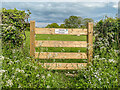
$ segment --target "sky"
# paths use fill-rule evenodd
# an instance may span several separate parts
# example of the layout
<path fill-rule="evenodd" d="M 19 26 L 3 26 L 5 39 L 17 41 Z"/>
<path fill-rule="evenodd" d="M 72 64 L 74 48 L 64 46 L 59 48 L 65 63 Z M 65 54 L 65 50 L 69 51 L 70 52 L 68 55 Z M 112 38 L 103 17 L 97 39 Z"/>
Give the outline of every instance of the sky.
<path fill-rule="evenodd" d="M 2 0 L 2 6 L 3 8 L 12 9 L 16 8 L 20 10 L 26 10 L 27 12 L 28 8 L 30 10 L 32 14 L 30 16 L 29 21 L 31 20 L 35 20 L 36 22 L 36 26 L 39 27 L 44 27 L 48 24 L 53 23 L 58 23 L 59 25 L 65 22 L 63 21 L 70 16 L 74 15 L 75 16 L 79 16 L 83 18 L 91 18 L 96 22 L 103 18 L 106 15 L 110 17 L 116 17 L 116 14 L 118 14 L 118 0 L 103 0 L 99 1 L 93 0 Z"/>

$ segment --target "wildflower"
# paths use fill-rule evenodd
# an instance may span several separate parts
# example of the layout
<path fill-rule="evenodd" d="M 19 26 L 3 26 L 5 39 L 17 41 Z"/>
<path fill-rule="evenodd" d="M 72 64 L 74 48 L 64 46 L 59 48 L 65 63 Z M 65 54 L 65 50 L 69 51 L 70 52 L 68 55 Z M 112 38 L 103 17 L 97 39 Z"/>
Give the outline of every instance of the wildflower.
<path fill-rule="evenodd" d="M 6 85 L 12 87 L 13 83 L 12 84 L 12 80 L 8 80 L 6 83 L 8 84 Z"/>
<path fill-rule="evenodd" d="M 11 64 L 10 65 L 14 63 L 11 61 L 7 64 Z"/>
<path fill-rule="evenodd" d="M 47 84 L 47 88 L 50 88 L 49 84 L 48 86 Z"/>
<path fill-rule="evenodd" d="M 113 50 L 117 53 L 119 53 L 119 50 Z"/>
<path fill-rule="evenodd" d="M 8 70 L 0 70 L 0 73 L 3 73 Z"/>
<path fill-rule="evenodd" d="M 13 74 L 12 78 L 14 79 L 15 77 Z"/>
<path fill-rule="evenodd" d="M 17 68 L 16 71 L 19 72 L 25 73 L 24 70 L 19 70 L 21 69 Z"/>
<path fill-rule="evenodd" d="M 28 59 L 30 59 L 30 57 L 25 57 Z"/>
<path fill-rule="evenodd" d="M 99 55 L 97 55 L 93 57 L 98 58 L 99 58 Z"/>
<path fill-rule="evenodd" d="M 114 64 L 115 60 L 113 59 L 109 59 L 109 62 L 113 62 Z"/>
<path fill-rule="evenodd" d="M 37 74 L 36 77 L 39 77 L 41 75 Z"/>
<path fill-rule="evenodd" d="M 16 63 L 21 61 L 18 60 L 14 62 L 16 62 Z"/>
<path fill-rule="evenodd" d="M 4 57 L 2 56 L 0 56 L 0 60 L 4 60 Z"/>
<path fill-rule="evenodd" d="M 13 56 L 14 60 L 16 57 L 17 56 Z"/>
<path fill-rule="evenodd" d="M 16 78 L 17 82 L 19 79 L 20 78 Z"/>
<path fill-rule="evenodd" d="M 37 67 L 35 66 L 33 66 L 35 69 L 36 71 Z"/>
<path fill-rule="evenodd" d="M 42 78 L 45 79 L 45 76 L 43 74 Z"/>
<path fill-rule="evenodd" d="M 15 53 L 15 49 L 13 49 L 12 52 Z"/>
<path fill-rule="evenodd" d="M 49 74 L 46 76 L 51 77 L 51 75 Z"/>
<path fill-rule="evenodd" d="M 22 88 L 23 87 L 19 84 L 18 88 Z"/>
<path fill-rule="evenodd" d="M 20 70 L 20 72 L 25 73 L 24 70 Z"/>
<path fill-rule="evenodd" d="M 18 68 L 17 67 L 16 71 L 20 72 L 20 69 Z"/>
<path fill-rule="evenodd" d="M 100 81 L 101 79 L 102 78 L 97 79 Z"/>
<path fill-rule="evenodd" d="M 26 78 L 28 75 L 29 74 L 25 74 Z"/>

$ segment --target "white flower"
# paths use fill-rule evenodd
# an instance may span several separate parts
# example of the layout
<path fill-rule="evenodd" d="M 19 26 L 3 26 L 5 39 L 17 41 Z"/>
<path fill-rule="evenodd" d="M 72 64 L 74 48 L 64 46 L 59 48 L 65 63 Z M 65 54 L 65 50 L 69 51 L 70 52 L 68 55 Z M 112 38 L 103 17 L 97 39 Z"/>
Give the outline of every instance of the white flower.
<path fill-rule="evenodd" d="M 100 81 L 101 79 L 102 78 L 97 79 Z"/>
<path fill-rule="evenodd" d="M 7 64 L 11 64 L 10 65 L 14 63 L 11 61 Z"/>
<path fill-rule="evenodd" d="M 25 73 L 24 70 L 19 70 L 21 69 L 17 68 L 16 71 L 19 72 Z"/>
<path fill-rule="evenodd" d="M 8 86 L 12 87 L 13 83 L 12 84 L 12 80 L 8 80 L 7 82 L 6 80 L 7 86 Z"/>
<path fill-rule="evenodd" d="M 25 57 L 28 59 L 30 59 L 30 57 Z"/>
<path fill-rule="evenodd" d="M 13 49 L 12 52 L 15 53 L 15 49 Z"/>
<path fill-rule="evenodd" d="M 19 79 L 20 78 L 16 78 L 17 82 Z"/>
<path fill-rule="evenodd" d="M 15 77 L 13 74 L 12 78 L 14 79 Z"/>
<path fill-rule="evenodd" d="M 23 87 L 19 84 L 18 88 L 22 88 Z"/>
<path fill-rule="evenodd" d="M 113 62 L 114 64 L 115 60 L 113 59 L 109 59 L 109 62 Z"/>
<path fill-rule="evenodd" d="M 14 62 L 16 62 L 16 63 L 21 61 L 18 60 Z"/>
<path fill-rule="evenodd" d="M 0 75 L 1 75 L 7 70 L 0 70 Z"/>
<path fill-rule="evenodd" d="M 25 74 L 26 78 L 28 75 L 29 74 Z"/>
<path fill-rule="evenodd" d="M 39 77 L 41 75 L 37 74 L 36 77 Z"/>
<path fill-rule="evenodd" d="M 25 73 L 24 70 L 20 70 L 20 72 Z"/>
<path fill-rule="evenodd" d="M 20 72 L 20 69 L 18 68 L 17 67 L 16 71 Z"/>
<path fill-rule="evenodd" d="M 0 73 L 3 73 L 8 70 L 0 70 Z"/>
<path fill-rule="evenodd" d="M 16 58 L 16 56 L 13 56 L 13 58 Z"/>
<path fill-rule="evenodd" d="M 99 58 L 99 55 L 97 55 L 93 57 L 98 58 Z"/>
<path fill-rule="evenodd" d="M 49 84 L 48 86 L 47 84 L 47 88 L 50 88 Z"/>
<path fill-rule="evenodd" d="M 0 60 L 4 60 L 4 57 L 2 56 L 0 56 Z"/>
<path fill-rule="evenodd" d="M 45 79 L 45 76 L 43 74 L 42 78 Z"/>
<path fill-rule="evenodd" d="M 51 77 L 51 75 L 49 74 L 46 76 Z"/>

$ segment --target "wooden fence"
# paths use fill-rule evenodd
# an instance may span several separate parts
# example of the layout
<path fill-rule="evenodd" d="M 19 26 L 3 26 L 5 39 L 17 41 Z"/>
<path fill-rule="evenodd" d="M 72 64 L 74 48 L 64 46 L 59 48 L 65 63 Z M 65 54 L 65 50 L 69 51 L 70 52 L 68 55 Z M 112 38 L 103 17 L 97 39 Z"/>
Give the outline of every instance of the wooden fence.
<path fill-rule="evenodd" d="M 56 28 L 35 28 L 35 21 L 30 21 L 30 56 L 34 56 L 36 58 L 39 56 L 40 59 L 88 59 L 88 62 L 86 63 L 41 63 L 39 64 L 44 66 L 42 67 L 49 69 L 66 70 L 81 69 L 79 68 L 84 67 L 91 61 L 93 53 L 93 23 L 88 23 L 88 28 L 86 29 L 64 29 L 65 30 L 69 30 L 65 33 L 62 33 L 58 32 L 61 29 Z M 36 41 L 35 38 L 35 34 L 63 34 L 76 35 L 80 34 L 78 35 L 87 35 L 87 41 L 54 41 L 40 40 Z M 65 52 L 67 53 L 59 52 L 44 52 L 38 53 L 40 52 L 35 52 L 35 47 L 87 47 L 87 52 L 85 53 L 71 53 Z M 62 28 L 61 31 L 62 30 L 63 30 Z"/>

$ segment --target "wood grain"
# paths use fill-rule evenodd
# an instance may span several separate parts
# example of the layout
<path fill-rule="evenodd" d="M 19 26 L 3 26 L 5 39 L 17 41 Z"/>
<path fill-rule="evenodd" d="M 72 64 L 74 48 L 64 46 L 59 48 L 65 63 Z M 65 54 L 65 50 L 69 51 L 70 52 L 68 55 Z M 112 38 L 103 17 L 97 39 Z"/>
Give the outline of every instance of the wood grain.
<path fill-rule="evenodd" d="M 35 21 L 30 21 L 30 56 L 34 56 L 35 54 Z"/>
<path fill-rule="evenodd" d="M 47 41 L 41 40 L 39 41 L 35 41 L 35 47 L 87 47 L 87 41 Z"/>
<path fill-rule="evenodd" d="M 92 58 L 93 54 L 93 23 L 88 23 L 88 37 L 87 38 L 88 48 L 87 52 L 88 62 L 90 62 Z"/>
<path fill-rule="evenodd" d="M 69 53 L 55 52 L 40 52 L 42 53 L 36 52 L 35 54 L 35 58 L 44 59 L 87 59 L 87 54 L 85 53 Z M 38 56 L 39 54 L 39 58 Z"/>
<path fill-rule="evenodd" d="M 55 28 L 35 28 L 35 34 L 57 34 L 55 33 Z M 87 29 L 68 29 L 68 35 L 87 35 Z M 57 28 L 57 29 L 61 29 L 61 28 Z M 62 29 L 63 29 L 63 28 Z"/>

